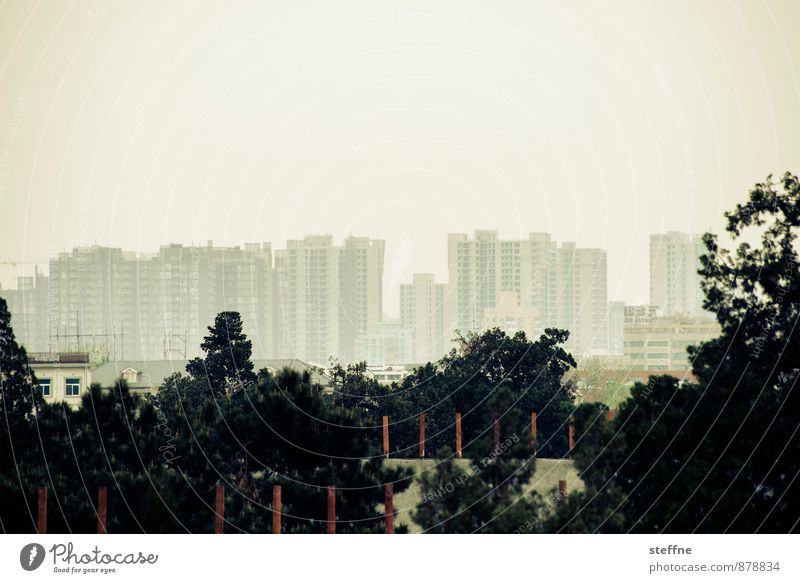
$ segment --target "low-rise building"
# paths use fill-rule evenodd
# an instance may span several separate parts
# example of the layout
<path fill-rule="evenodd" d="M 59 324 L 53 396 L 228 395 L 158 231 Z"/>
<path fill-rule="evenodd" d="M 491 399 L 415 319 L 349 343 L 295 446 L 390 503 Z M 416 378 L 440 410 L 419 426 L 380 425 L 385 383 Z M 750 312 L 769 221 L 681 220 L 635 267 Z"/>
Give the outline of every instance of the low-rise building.
<path fill-rule="evenodd" d="M 367 377 L 376 380 L 379 384 L 388 385 L 395 383 L 401 383 L 405 377 L 410 375 L 414 369 L 408 366 L 402 365 L 377 365 L 367 367 Z"/>
<path fill-rule="evenodd" d="M 127 360 L 108 362 L 100 365 L 92 371 L 92 381 L 104 387 L 111 387 L 119 378 L 124 380 L 132 392 L 144 394 L 155 393 L 162 385 L 166 378 L 176 373 L 185 374 L 187 360 Z M 259 371 L 265 368 L 273 375 L 285 368 L 302 373 L 308 372 L 311 376 L 312 382 L 326 388 L 330 381 L 322 370 L 301 360 L 295 359 L 253 359 L 254 370 Z"/>
<path fill-rule="evenodd" d="M 28 358 L 29 365 L 36 378 L 40 392 L 46 402 L 66 402 L 75 408 L 80 404 L 82 395 L 88 390 L 92 380 L 88 353 L 29 353 Z"/>
<path fill-rule="evenodd" d="M 706 318 L 655 317 L 626 321 L 624 332 L 624 356 L 630 371 L 687 371 L 691 369 L 687 348 L 715 338 L 721 333 L 717 321 Z"/>

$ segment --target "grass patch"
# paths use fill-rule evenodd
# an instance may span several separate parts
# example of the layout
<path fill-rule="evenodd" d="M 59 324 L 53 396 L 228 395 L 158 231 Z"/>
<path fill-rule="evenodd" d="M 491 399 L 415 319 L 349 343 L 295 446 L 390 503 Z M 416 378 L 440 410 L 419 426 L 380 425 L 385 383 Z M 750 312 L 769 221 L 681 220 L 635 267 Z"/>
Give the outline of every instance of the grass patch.
<path fill-rule="evenodd" d="M 414 475 L 410 486 L 404 491 L 394 495 L 394 506 L 396 513 L 395 521 L 396 525 L 406 525 L 411 533 L 422 533 L 421 527 L 412 520 L 411 515 L 422 500 L 422 494 L 419 483 L 419 478 L 425 471 L 431 471 L 440 461 L 433 459 L 388 459 L 384 463 L 393 468 L 400 467 L 412 469 Z M 580 479 L 572 461 L 568 459 L 545 459 L 539 458 L 536 462 L 536 470 L 532 476 L 528 486 L 528 492 L 537 492 L 544 497 L 553 497 L 558 488 L 558 480 L 566 480 L 570 492 L 583 490 L 584 486 Z M 457 466 L 467 469 L 472 461 L 465 459 L 455 461 Z M 382 504 L 379 511 L 383 511 Z"/>

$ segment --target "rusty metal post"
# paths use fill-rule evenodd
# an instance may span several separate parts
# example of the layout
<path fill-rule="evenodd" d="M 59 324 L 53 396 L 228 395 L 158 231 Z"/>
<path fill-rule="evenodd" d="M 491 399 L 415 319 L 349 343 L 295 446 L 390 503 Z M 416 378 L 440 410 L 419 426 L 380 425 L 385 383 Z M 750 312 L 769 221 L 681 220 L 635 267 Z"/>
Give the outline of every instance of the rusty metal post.
<path fill-rule="evenodd" d="M 272 517 L 272 534 L 280 534 L 282 529 L 281 522 L 282 503 L 281 498 L 281 485 L 273 485 Z"/>
<path fill-rule="evenodd" d="M 537 414 L 534 410 L 531 413 L 531 447 L 534 454 L 537 452 Z"/>
<path fill-rule="evenodd" d="M 38 534 L 47 534 L 47 501 L 48 493 L 46 487 L 40 487 L 38 490 L 38 513 L 37 530 Z"/>
<path fill-rule="evenodd" d="M 424 459 L 425 455 L 425 415 L 421 413 L 419 420 L 419 457 Z"/>
<path fill-rule="evenodd" d="M 559 496 L 558 505 L 562 506 L 566 505 L 567 499 L 567 484 L 566 480 L 559 480 L 558 484 L 559 492 Z"/>
<path fill-rule="evenodd" d="M 613 410 L 609 409 L 607 412 L 607 420 L 610 422 L 614 420 L 615 416 L 615 414 Z"/>
<path fill-rule="evenodd" d="M 571 456 L 574 448 L 574 416 L 570 414 L 569 419 L 569 431 L 568 435 L 569 439 L 569 451 Z"/>
<path fill-rule="evenodd" d="M 462 457 L 462 437 L 461 416 L 461 412 L 456 412 L 456 457 L 460 460 Z"/>
<path fill-rule="evenodd" d="M 385 458 L 389 458 L 389 446 L 390 448 L 389 439 L 388 416 L 382 416 L 383 444 L 383 451 Z"/>
<path fill-rule="evenodd" d="M 385 490 L 385 512 L 386 534 L 394 534 L 393 489 L 393 483 L 387 483 L 384 488 Z"/>
<path fill-rule="evenodd" d="M 216 488 L 215 511 L 215 534 L 223 534 L 224 503 L 224 486 L 221 484 L 217 484 Z"/>
<path fill-rule="evenodd" d="M 336 534 L 336 499 L 335 486 L 329 485 L 327 488 L 327 534 Z"/>
<path fill-rule="evenodd" d="M 98 486 L 97 511 L 98 515 L 97 534 L 107 534 L 107 487 L 103 486 Z"/>

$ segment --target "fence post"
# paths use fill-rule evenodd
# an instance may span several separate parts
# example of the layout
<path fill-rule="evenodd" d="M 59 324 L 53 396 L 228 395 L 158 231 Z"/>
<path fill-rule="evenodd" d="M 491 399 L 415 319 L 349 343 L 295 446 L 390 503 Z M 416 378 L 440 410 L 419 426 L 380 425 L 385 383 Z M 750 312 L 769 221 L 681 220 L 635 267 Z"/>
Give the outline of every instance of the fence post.
<path fill-rule="evenodd" d="M 107 534 L 107 487 L 103 486 L 98 486 L 98 493 L 97 503 L 98 509 L 98 519 L 97 530 L 98 534 Z"/>
<path fill-rule="evenodd" d="M 336 501 L 335 486 L 329 485 L 327 488 L 327 534 L 336 534 Z"/>
<path fill-rule="evenodd" d="M 388 460 L 389 454 L 389 450 L 390 446 L 389 441 L 388 416 L 383 416 L 382 419 L 383 443 L 383 451 L 384 455 Z"/>
<path fill-rule="evenodd" d="M 574 446 L 574 416 L 570 414 L 569 419 L 569 431 L 568 435 L 569 439 L 569 452 L 571 457 Z"/>
<path fill-rule="evenodd" d="M 385 490 L 385 511 L 386 533 L 389 534 L 393 534 L 394 532 L 393 500 L 393 483 L 386 483 L 384 488 Z"/>
<path fill-rule="evenodd" d="M 534 454 L 537 452 L 537 414 L 534 410 L 531 413 L 531 447 Z"/>
<path fill-rule="evenodd" d="M 559 492 L 559 498 L 558 505 L 562 506 L 566 505 L 567 499 L 567 484 L 566 480 L 559 480 L 558 484 Z"/>
<path fill-rule="evenodd" d="M 40 487 L 38 490 L 38 513 L 37 530 L 38 534 L 47 534 L 47 502 L 48 492 L 46 487 Z"/>
<path fill-rule="evenodd" d="M 461 460 L 462 456 L 462 438 L 461 417 L 461 413 L 456 411 L 456 457 Z"/>
<path fill-rule="evenodd" d="M 216 488 L 215 511 L 215 534 L 223 534 L 224 501 L 224 486 L 221 484 L 217 484 Z"/>
<path fill-rule="evenodd" d="M 421 414 L 419 420 L 419 457 L 424 459 L 425 455 L 425 414 Z"/>
<path fill-rule="evenodd" d="M 280 534 L 282 529 L 281 522 L 282 503 L 281 498 L 281 485 L 273 485 L 272 517 L 272 534 Z"/>

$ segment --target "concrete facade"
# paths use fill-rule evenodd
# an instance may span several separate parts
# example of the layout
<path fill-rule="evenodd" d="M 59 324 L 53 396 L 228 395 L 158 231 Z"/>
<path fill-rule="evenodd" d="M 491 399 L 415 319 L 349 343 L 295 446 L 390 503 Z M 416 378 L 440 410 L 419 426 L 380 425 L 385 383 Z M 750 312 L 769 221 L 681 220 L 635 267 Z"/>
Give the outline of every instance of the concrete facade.
<path fill-rule="evenodd" d="M 445 303 L 447 288 L 446 284 L 436 283 L 434 275 L 429 273 L 414 273 L 410 284 L 400 284 L 400 321 L 402 329 L 410 335 L 410 351 L 404 362 L 436 362 L 449 350 L 448 329 L 445 324 L 446 312 Z"/>
<path fill-rule="evenodd" d="M 708 314 L 702 309 L 703 295 L 700 285 L 701 278 L 698 272 L 701 266 L 699 257 L 706 252 L 700 236 L 679 232 L 668 232 L 663 234 L 654 234 L 650 236 L 650 303 L 658 307 L 664 316 L 704 317 Z"/>
<path fill-rule="evenodd" d="M 696 318 L 656 316 L 649 319 L 641 317 L 626 321 L 624 332 L 624 355 L 627 366 L 633 371 L 691 371 L 691 364 L 687 352 L 688 347 L 719 336 L 720 328 L 716 321 L 705 318 Z"/>
<path fill-rule="evenodd" d="M 512 292 L 516 294 L 522 308 L 535 310 L 537 315 L 536 334 L 547 327 L 560 327 L 572 332 L 567 347 L 577 353 L 605 353 L 608 349 L 607 304 L 607 259 L 605 250 L 579 248 L 573 243 L 566 242 L 559 245 L 547 233 L 531 233 L 526 240 L 500 240 L 496 231 L 476 231 L 472 239 L 465 234 L 451 234 L 448 238 L 448 318 L 461 332 L 485 330 L 487 326 L 485 318 L 496 306 L 501 293 Z"/>
<path fill-rule="evenodd" d="M 92 377 L 89 362 L 89 355 L 84 353 L 29 353 L 29 365 L 35 375 L 39 389 L 45 401 L 49 403 L 60 402 L 67 402 L 72 408 L 80 405 L 82 396 L 86 393 L 92 382 Z"/>

